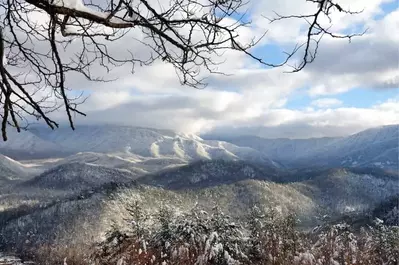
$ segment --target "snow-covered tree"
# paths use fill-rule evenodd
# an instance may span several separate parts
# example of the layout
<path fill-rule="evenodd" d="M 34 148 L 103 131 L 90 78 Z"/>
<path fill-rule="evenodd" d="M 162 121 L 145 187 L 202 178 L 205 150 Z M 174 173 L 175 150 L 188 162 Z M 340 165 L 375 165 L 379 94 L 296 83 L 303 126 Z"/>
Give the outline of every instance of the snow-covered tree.
<path fill-rule="evenodd" d="M 248 214 L 245 223 L 241 223 L 240 219 L 234 219 L 226 214 L 217 207 L 208 213 L 195 207 L 190 212 L 175 214 L 171 208 L 164 207 L 158 212 L 153 215 L 151 233 L 145 233 L 143 240 L 147 243 L 145 253 L 137 242 L 134 234 L 127 235 L 114 228 L 105 241 L 99 246 L 106 246 L 95 259 L 96 264 L 115 264 L 119 261 L 127 264 L 192 265 L 318 265 L 396 265 L 399 259 L 399 232 L 398 227 L 385 225 L 381 220 L 377 219 L 375 223 L 366 226 L 360 229 L 346 223 L 340 223 L 333 225 L 325 225 L 308 232 L 299 232 L 297 226 L 298 221 L 295 215 L 282 216 L 272 209 L 263 210 L 257 207 L 253 207 Z"/>
<path fill-rule="evenodd" d="M 264 242 L 264 230 L 265 220 L 266 214 L 257 206 L 253 206 L 250 210 L 248 217 L 247 225 L 249 232 L 248 249 L 249 247 L 248 253 L 251 260 L 257 264 L 261 264 L 263 261 L 265 249 Z"/>
<path fill-rule="evenodd" d="M 143 209 L 139 201 L 136 200 L 132 202 L 127 204 L 126 209 L 129 215 L 129 216 L 125 221 L 128 223 L 132 233 L 137 240 L 141 240 L 147 235 L 148 231 L 148 230 L 145 224 L 146 223 L 148 219 L 148 215 L 147 214 Z"/>

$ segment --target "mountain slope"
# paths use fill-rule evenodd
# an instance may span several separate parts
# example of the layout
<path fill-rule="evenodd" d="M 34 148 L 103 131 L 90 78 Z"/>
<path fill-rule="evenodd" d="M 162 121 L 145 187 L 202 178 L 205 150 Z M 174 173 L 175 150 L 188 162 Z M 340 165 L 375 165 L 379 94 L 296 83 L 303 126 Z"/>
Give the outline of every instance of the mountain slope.
<path fill-rule="evenodd" d="M 100 166 L 81 163 L 68 163 L 70 164 L 61 165 L 51 169 L 19 185 L 23 187 L 30 187 L 46 189 L 54 189 L 72 191 L 90 189 L 98 187 L 108 183 L 126 183 L 133 180 L 137 177 L 129 172 Z"/>
<path fill-rule="evenodd" d="M 303 194 L 312 198 L 318 205 L 322 205 L 326 210 L 327 208 L 338 216 L 343 213 L 348 212 L 355 212 L 364 211 L 393 195 L 399 194 L 399 190 L 397 188 L 399 184 L 399 178 L 398 174 L 392 174 L 388 172 L 378 171 L 372 171 L 353 169 L 349 168 L 347 169 L 331 169 L 318 174 L 306 181 L 293 183 L 292 185 Z"/>
<path fill-rule="evenodd" d="M 8 133 L 8 141 L 0 141 L 0 153 L 19 160 L 20 159 L 43 158 L 51 157 L 64 156 L 71 153 L 69 153 L 57 143 L 45 140 L 28 131 L 21 131 L 20 133 L 10 130 Z M 50 131 L 52 129 L 47 129 Z"/>
<path fill-rule="evenodd" d="M 353 135 L 338 140 L 317 150 L 312 154 L 302 160 L 299 160 L 298 163 L 307 163 L 303 160 L 314 160 L 316 165 L 341 166 L 348 166 L 365 167 L 374 166 L 383 168 L 396 169 L 398 168 L 399 133 L 399 125 L 392 125 L 390 126 L 385 126 L 369 129 Z"/>
<path fill-rule="evenodd" d="M 153 185 L 169 189 L 194 189 L 221 185 L 249 179 L 268 180 L 277 180 L 279 172 L 274 168 L 269 168 L 262 166 L 248 163 L 241 161 L 233 161 L 213 160 L 211 161 L 203 161 L 197 162 L 184 166 L 142 177 L 138 179 L 138 182 L 145 184 Z"/>
<path fill-rule="evenodd" d="M 251 136 L 247 135 L 226 137 L 222 136 L 217 136 L 205 135 L 204 138 L 207 139 L 218 139 L 222 141 L 226 141 L 239 146 L 243 146 L 252 148 L 261 152 L 277 161 L 293 161 L 301 157 L 306 156 L 313 153 L 319 149 L 332 143 L 338 140 L 338 138 L 325 138 L 303 139 L 289 139 L 287 138 L 271 139 L 262 138 L 257 136 Z"/>
<path fill-rule="evenodd" d="M 227 141 L 239 146 L 249 147 L 257 150 L 274 160 L 280 162 L 288 167 L 300 167 L 304 168 L 309 167 L 379 167 L 394 170 L 398 170 L 399 150 L 399 125 L 390 125 L 369 129 L 347 137 L 335 138 L 288 139 L 266 139 L 254 136 L 220 137 L 217 139 Z M 204 136 L 206 140 L 214 136 Z"/>
<path fill-rule="evenodd" d="M 52 132 L 41 127 L 32 128 L 31 132 L 45 141 L 49 141 L 60 145 L 63 150 L 74 153 L 83 152 L 89 152 L 115 154 L 124 158 L 136 157 L 147 158 L 173 158 L 187 161 L 220 159 L 227 160 L 249 160 L 263 163 L 278 166 L 264 154 L 251 148 L 245 147 L 239 147 L 229 143 L 218 141 L 206 141 L 195 135 L 190 135 L 164 130 L 124 126 L 98 125 L 100 126 L 78 126 L 73 133 L 67 128 L 58 129 Z"/>
<path fill-rule="evenodd" d="M 0 220 L 7 217 L 7 221 L 0 229 L 2 239 L 11 246 L 17 245 L 23 248 L 30 244 L 36 244 L 56 242 L 57 244 L 66 245 L 77 242 L 83 244 L 100 240 L 111 224 L 126 226 L 125 220 L 128 216 L 126 208 L 130 202 L 139 201 L 144 207 L 145 211 L 155 213 L 164 205 L 172 207 L 178 212 L 191 211 L 197 204 L 200 209 L 208 210 L 217 205 L 224 211 L 235 217 L 244 218 L 251 206 L 270 207 L 283 214 L 295 212 L 302 221 L 300 226 L 307 227 L 317 224 L 318 217 L 326 215 L 338 216 L 344 213 L 371 210 L 386 200 L 398 194 L 397 187 L 399 183 L 397 176 L 364 174 L 353 172 L 349 170 L 332 170 L 320 174 L 316 172 L 312 178 L 306 181 L 291 183 L 278 183 L 268 180 L 250 179 L 254 176 L 264 176 L 256 171 L 253 175 L 238 163 L 222 161 L 219 166 L 205 162 L 198 162 L 192 167 L 183 167 L 151 178 L 149 184 L 154 186 L 142 185 L 137 182 L 144 182 L 144 178 L 119 187 L 110 185 L 98 186 L 83 196 L 78 194 L 56 200 L 42 207 L 33 207 L 21 213 L 9 213 L 5 216 L 0 211 Z M 81 183 L 79 176 L 65 177 L 54 170 L 51 174 L 43 175 L 25 187 L 40 186 L 52 188 L 67 185 L 75 185 L 74 182 Z M 96 186 L 105 179 L 101 178 L 93 183 L 84 182 L 84 185 Z M 206 178 L 191 178 L 202 172 L 208 174 Z M 98 171 L 90 166 L 88 172 L 94 171 L 98 176 Z M 225 181 L 227 176 L 232 176 L 233 181 Z M 188 179 L 195 181 L 188 187 Z M 108 169 L 101 169 L 109 173 L 103 175 L 110 176 Z M 26 197 L 26 191 L 19 196 Z M 32 235 L 29 231 L 36 231 Z"/>
<path fill-rule="evenodd" d="M 0 155 L 0 181 L 7 181 L 15 179 L 22 179 L 28 176 L 33 175 L 39 172 L 41 171 L 34 168 L 28 167 L 24 165 L 19 162 L 12 159 L 6 156 L 2 155 Z"/>

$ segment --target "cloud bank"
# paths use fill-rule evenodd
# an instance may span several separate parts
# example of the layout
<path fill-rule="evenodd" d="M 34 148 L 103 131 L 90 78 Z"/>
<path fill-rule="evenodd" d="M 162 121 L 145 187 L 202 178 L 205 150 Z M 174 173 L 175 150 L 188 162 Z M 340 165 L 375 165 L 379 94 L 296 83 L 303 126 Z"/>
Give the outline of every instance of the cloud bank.
<path fill-rule="evenodd" d="M 348 104 L 337 96 L 343 95 L 354 89 L 372 90 L 375 94 L 389 90 L 398 92 L 399 82 L 399 36 L 394 34 L 399 26 L 399 8 L 384 13 L 382 5 L 393 1 L 385 0 L 357 1 L 341 0 L 341 4 L 353 10 L 365 9 L 358 17 L 339 14 L 335 18 L 334 29 L 344 32 L 368 28 L 364 36 L 347 41 L 328 38 L 323 39 L 316 61 L 301 72 L 294 74 L 283 73 L 288 68 L 265 69 L 236 52 L 231 51 L 218 59 L 227 61 L 218 69 L 232 75 L 214 75 L 208 78 L 209 85 L 206 89 L 198 90 L 181 86 L 172 66 L 159 62 L 147 67 L 137 67 L 133 76 L 129 67 L 114 69 L 108 76 L 119 77 L 117 81 L 110 83 L 88 83 L 79 78 L 71 79 L 69 85 L 90 95 L 81 110 L 86 112 L 88 116 L 76 118 L 78 123 L 110 123 L 151 127 L 194 133 L 215 132 L 260 135 L 266 137 L 279 137 L 302 138 L 347 135 L 370 127 L 399 123 L 399 98 L 394 96 L 364 107 Z M 312 11 L 312 6 L 302 1 L 283 0 L 285 1 L 252 1 L 251 18 L 254 22 L 252 27 L 241 33 L 244 39 L 260 34 L 265 25 L 270 28 L 267 36 L 257 48 L 257 52 L 273 57 L 276 49 L 289 50 L 303 37 L 303 21 L 289 21 L 268 25 L 264 18 L 271 15 L 271 10 L 283 14 L 305 14 Z M 303 106 L 292 106 L 291 101 L 300 92 L 309 100 Z M 108 48 L 118 52 L 125 43 L 121 41 Z M 145 53 L 145 48 L 137 46 L 137 53 Z M 356 101 L 362 101 L 361 97 Z"/>

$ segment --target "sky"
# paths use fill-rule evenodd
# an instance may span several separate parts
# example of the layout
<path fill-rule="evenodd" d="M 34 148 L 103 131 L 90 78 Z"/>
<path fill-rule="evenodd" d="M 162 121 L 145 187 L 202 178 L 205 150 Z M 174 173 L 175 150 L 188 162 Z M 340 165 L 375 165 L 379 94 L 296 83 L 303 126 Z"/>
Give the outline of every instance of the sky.
<path fill-rule="evenodd" d="M 114 69 L 109 75 L 119 78 L 112 83 L 98 84 L 89 83 L 79 78 L 70 81 L 70 87 L 89 96 L 85 104 L 80 107 L 89 116 L 76 118 L 78 123 L 90 124 L 105 123 L 150 127 L 191 133 L 250 134 L 272 138 L 280 137 L 299 138 L 341 136 L 352 134 L 368 128 L 399 123 L 399 35 L 396 31 L 399 27 L 399 14 L 398 1 L 384 0 L 338 0 L 340 6 L 354 10 L 364 10 L 357 16 L 334 13 L 332 30 L 343 33 L 368 31 L 362 36 L 352 39 L 350 44 L 348 40 L 323 38 L 316 60 L 299 73 L 286 73 L 287 68 L 267 68 L 234 51 L 227 52 L 221 59 L 227 61 L 219 68 L 230 75 L 212 75 L 207 79 L 208 85 L 205 89 L 196 89 L 181 85 L 172 66 L 161 62 L 155 62 L 152 66 L 136 67 L 133 76 L 127 65 L 125 69 Z M 271 62 L 277 62 L 283 58 L 283 52 L 291 50 L 304 36 L 304 21 L 288 20 L 271 24 L 264 18 L 273 16 L 274 11 L 281 14 L 302 14 L 314 12 L 316 6 L 309 4 L 304 0 L 291 0 L 265 1 L 250 1 L 248 17 L 253 25 L 239 32 L 243 42 L 268 30 L 265 37 L 253 51 L 257 55 Z M 123 50 L 127 44 L 133 49 L 135 44 L 123 39 L 109 47 L 116 51 Z M 137 45 L 137 53 L 144 52 Z"/>

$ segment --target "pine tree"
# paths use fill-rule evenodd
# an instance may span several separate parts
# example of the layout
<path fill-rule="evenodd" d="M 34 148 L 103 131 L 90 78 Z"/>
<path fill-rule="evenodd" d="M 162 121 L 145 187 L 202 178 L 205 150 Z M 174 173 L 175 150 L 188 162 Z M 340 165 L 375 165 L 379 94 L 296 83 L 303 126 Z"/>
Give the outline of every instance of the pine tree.
<path fill-rule="evenodd" d="M 254 205 L 250 210 L 249 214 L 247 218 L 248 219 L 247 223 L 249 232 L 248 249 L 248 255 L 250 260 L 255 264 L 262 264 L 265 262 L 264 255 L 265 248 L 264 241 L 264 226 L 266 214 L 258 207 Z"/>
<path fill-rule="evenodd" d="M 149 232 L 145 224 L 148 219 L 148 216 L 143 209 L 139 201 L 136 200 L 127 204 L 126 209 L 129 215 L 129 217 L 125 220 L 129 225 L 132 231 L 133 235 L 137 240 L 138 241 L 142 241 L 148 233 Z"/>

